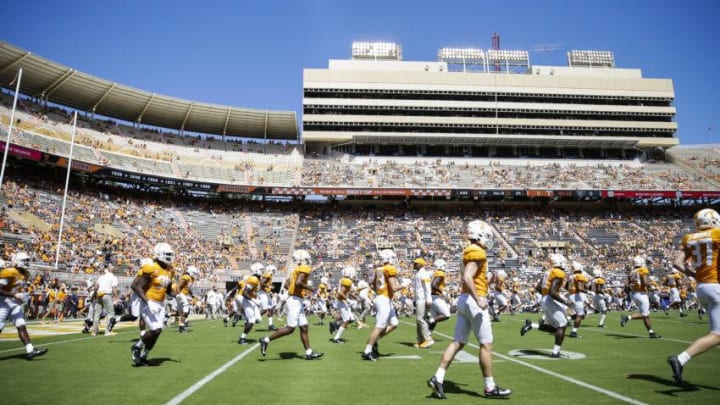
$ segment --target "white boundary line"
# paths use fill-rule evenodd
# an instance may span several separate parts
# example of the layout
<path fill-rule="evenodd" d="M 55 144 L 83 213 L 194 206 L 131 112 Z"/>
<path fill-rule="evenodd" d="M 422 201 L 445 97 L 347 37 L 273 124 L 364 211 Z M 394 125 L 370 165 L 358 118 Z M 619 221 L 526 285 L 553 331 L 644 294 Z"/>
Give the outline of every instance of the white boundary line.
<path fill-rule="evenodd" d="M 242 359 L 259 346 L 259 344 L 257 343 L 251 347 L 203 378 L 189 388 L 166 403 L 166 405 L 175 405 L 179 404 L 206 384 L 235 364 Z"/>
<path fill-rule="evenodd" d="M 569 377 L 523 361 L 492 351 L 493 355 L 520 365 L 525 366 L 539 372 L 564 380 L 571 383 L 597 392 L 627 403 L 638 405 L 649 405 L 645 403 L 622 395 L 616 392 L 612 391 Z M 436 331 L 434 333 L 452 341 L 453 337 Z M 479 346 L 468 342 L 467 345 L 479 350 Z M 402 322 L 411 325 L 413 324 L 402 320 Z"/>

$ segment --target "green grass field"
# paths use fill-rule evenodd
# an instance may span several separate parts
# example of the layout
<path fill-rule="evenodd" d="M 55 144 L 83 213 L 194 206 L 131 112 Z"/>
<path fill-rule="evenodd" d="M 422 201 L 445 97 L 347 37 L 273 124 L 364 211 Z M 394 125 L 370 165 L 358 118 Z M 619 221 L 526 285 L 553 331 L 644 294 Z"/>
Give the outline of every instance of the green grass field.
<path fill-rule="evenodd" d="M 412 404 L 436 402 L 425 382 L 434 373 L 442 351 L 449 343 L 455 318 L 438 326 L 435 335 L 436 344 L 430 349 L 414 349 L 415 333 L 414 318 L 402 318 L 400 327 L 380 342 L 381 359 L 377 362 L 362 361 L 360 357 L 370 330 L 350 328 L 345 334 L 346 344 L 331 344 L 327 327 L 316 325 L 317 319 L 311 318 L 310 338 L 314 349 L 326 353 L 319 361 L 305 361 L 298 332 L 270 343 L 267 357 L 261 357 L 256 339 L 267 334 L 265 321 L 251 333 L 252 343 L 246 347 L 236 344 L 241 328 L 224 327 L 221 321 L 195 320 L 192 333 L 178 334 L 175 327 L 165 330 L 151 355 L 152 367 L 132 367 L 129 347 L 138 335 L 136 326 L 119 324 L 117 336 L 92 336 L 79 334 L 34 338 L 34 345 L 51 349 L 47 354 L 30 362 L 25 360 L 19 339 L 0 341 L 0 371 L 6 383 L 0 398 L 7 404 L 47 404 L 62 403 L 85 404 L 234 404 Z M 720 350 L 715 349 L 691 361 L 685 369 L 686 388 L 676 387 L 665 360 L 668 355 L 679 353 L 693 340 L 707 333 L 707 319 L 700 321 L 695 313 L 686 318 L 653 314 L 654 328 L 664 338 L 649 340 L 641 321 L 632 321 L 624 329 L 619 326 L 619 312 L 609 314 L 606 329 L 597 328 L 597 315 L 591 315 L 581 330 L 582 339 L 566 338 L 562 353 L 583 355 L 581 359 L 530 358 L 511 354 L 514 350 L 545 351 L 552 349 L 552 336 L 535 330 L 521 338 L 519 330 L 526 316 L 536 321 L 537 314 L 504 315 L 501 322 L 494 324 L 494 373 L 497 384 L 515 391 L 509 401 L 518 404 L 698 403 L 713 403 L 720 392 L 717 376 L 720 362 Z M 448 404 L 487 400 L 482 397 L 483 382 L 476 359 L 477 345 L 472 340 L 446 374 L 445 388 Z"/>

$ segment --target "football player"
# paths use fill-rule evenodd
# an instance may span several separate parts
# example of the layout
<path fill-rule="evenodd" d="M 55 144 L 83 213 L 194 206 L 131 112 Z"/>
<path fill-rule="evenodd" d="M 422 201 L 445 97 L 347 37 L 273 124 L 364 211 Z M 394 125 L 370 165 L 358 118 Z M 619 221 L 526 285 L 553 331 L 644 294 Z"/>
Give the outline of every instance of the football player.
<path fill-rule="evenodd" d="M 492 249 L 493 235 L 491 226 L 483 221 L 477 220 L 470 222 L 467 226 L 467 237 L 470 241 L 470 245 L 464 249 L 462 260 L 464 266 L 461 279 L 462 293 L 457 302 L 457 318 L 453 340 L 442 354 L 441 360 L 434 376 L 426 382 L 437 398 L 445 398 L 443 383 L 446 372 L 458 352 L 467 344 L 469 335 L 472 331 L 481 347 L 478 354 L 480 367 L 484 378 L 484 393 L 486 397 L 501 398 L 510 396 L 512 391 L 496 385 L 494 381 L 492 365 L 492 350 L 493 336 L 488 303 L 489 287 L 496 276 L 494 272 L 488 271 L 487 251 Z"/>
<path fill-rule="evenodd" d="M 288 291 L 287 308 L 287 317 L 285 326 L 275 331 L 270 335 L 260 339 L 260 347 L 262 356 L 266 356 L 269 343 L 274 340 L 290 334 L 299 326 L 300 332 L 300 337 L 305 350 L 305 360 L 312 360 L 321 359 L 323 353 L 313 351 L 310 344 L 308 329 L 308 321 L 303 306 L 303 291 L 314 292 L 309 278 L 312 271 L 310 264 L 310 256 L 307 251 L 300 249 L 293 252 L 293 256 L 296 266 L 286 283 Z"/>
<path fill-rule="evenodd" d="M 493 322 L 500 322 L 500 314 L 507 309 L 507 298 L 505 295 L 505 282 L 507 275 L 504 270 L 500 270 L 496 272 L 496 274 L 492 296 L 493 302 L 497 304 L 498 307 L 496 311 L 492 306 L 490 307 L 493 318 Z"/>
<path fill-rule="evenodd" d="M 257 296 L 260 286 L 260 281 L 258 277 L 254 275 L 252 275 L 245 280 L 243 289 L 236 295 L 240 297 L 240 305 L 245 321 L 245 325 L 242 334 L 238 340 L 238 344 L 247 345 L 247 334 L 251 331 L 254 324 L 259 322 L 258 313 L 259 315 L 258 307 L 256 303 Z"/>
<path fill-rule="evenodd" d="M 541 306 L 543 312 L 543 316 L 539 323 L 536 324 L 527 319 L 520 332 L 521 336 L 523 336 L 532 329 L 538 329 L 550 333 L 554 335 L 554 345 L 550 357 L 555 358 L 561 358 L 560 348 L 564 340 L 566 328 L 568 324 L 568 320 L 565 313 L 569 303 L 562 295 L 562 290 L 565 283 L 565 270 L 568 266 L 566 257 L 559 253 L 554 253 L 550 255 L 550 268 L 544 274 L 542 278 L 536 286 L 536 290 L 541 291 L 542 295 Z"/>
<path fill-rule="evenodd" d="M 596 312 L 600 314 L 600 319 L 598 323 L 598 327 L 605 328 L 605 321 L 608 309 L 605 292 L 606 284 L 607 283 L 603 273 L 599 266 L 597 266 L 593 271 L 593 278 L 591 282 L 592 289 L 594 293 L 593 300 L 593 305 Z"/>
<path fill-rule="evenodd" d="M 361 329 L 369 326 L 365 322 L 367 315 L 372 311 L 373 305 L 372 301 L 370 297 L 370 287 L 368 282 L 364 279 L 358 281 L 356 288 L 356 292 L 358 299 L 358 314 L 356 314 L 357 324 L 357 328 Z"/>
<path fill-rule="evenodd" d="M 343 343 L 342 335 L 350 323 L 356 320 L 348 302 L 350 298 L 354 295 L 353 288 L 353 281 L 356 275 L 355 267 L 349 266 L 342 270 L 343 277 L 340 279 L 337 291 L 337 300 L 336 304 L 339 314 L 341 322 L 338 326 L 334 336 L 331 340 L 334 343 Z"/>
<path fill-rule="evenodd" d="M 324 325 L 324 319 L 328 312 L 329 287 L 329 280 L 327 276 L 322 276 L 316 290 L 316 295 L 315 310 L 316 314 L 319 318 L 318 325 Z"/>
<path fill-rule="evenodd" d="M 432 330 L 436 327 L 437 323 L 445 321 L 449 319 L 451 314 L 446 291 L 445 292 L 446 284 L 446 262 L 442 258 L 434 261 L 435 270 L 431 284 L 432 306 L 431 313 L 428 319 L 430 329 Z"/>
<path fill-rule="evenodd" d="M 626 283 L 626 289 L 631 291 L 631 298 L 638 310 L 637 312 L 629 315 L 622 315 L 620 322 L 623 328 L 630 320 L 637 319 L 642 319 L 647 330 L 650 338 L 660 338 L 662 337 L 653 331 L 650 319 L 650 307 L 648 293 L 650 284 L 649 279 L 649 271 L 645 264 L 645 258 L 641 256 L 636 256 L 632 258 L 633 268 L 628 275 Z"/>
<path fill-rule="evenodd" d="M 5 321 L 9 318 L 13 323 L 17 330 L 19 338 L 25 346 L 27 360 L 31 360 L 46 353 L 48 349 L 46 348 L 38 349 L 34 347 L 28 334 L 24 316 L 23 304 L 26 298 L 26 294 L 22 291 L 26 284 L 30 279 L 30 256 L 25 252 L 20 251 L 12 255 L 10 261 L 12 267 L 5 267 L 0 270 L 0 333 L 5 325 Z"/>
<path fill-rule="evenodd" d="M 432 278 L 432 274 L 426 268 L 426 261 L 422 258 L 416 258 L 413 262 L 413 268 L 415 272 L 413 283 L 414 287 L 416 326 L 416 334 L 417 342 L 414 346 L 417 348 L 428 348 L 435 343 L 432 337 L 426 317 L 430 313 L 432 306 L 431 284 Z"/>
<path fill-rule="evenodd" d="M 720 215 L 713 209 L 702 209 L 695 214 L 694 219 L 696 231 L 686 234 L 683 238 L 680 246 L 675 255 L 673 262 L 674 268 L 694 277 L 697 284 L 696 291 L 700 306 L 707 309 L 709 316 L 709 324 L 710 330 L 708 334 L 696 340 L 679 355 L 670 356 L 667 360 L 672 370 L 674 380 L 679 385 L 683 384 L 682 374 L 684 366 L 693 358 L 719 345 L 720 341 L 720 277 L 718 271 L 718 266 L 720 258 Z"/>
<path fill-rule="evenodd" d="M 676 309 L 679 311 L 680 317 L 685 317 L 686 315 L 683 309 L 682 302 L 680 295 L 680 291 L 683 287 L 682 282 L 682 275 L 677 268 L 673 268 L 670 272 L 665 279 L 665 284 L 670 290 L 669 294 L 670 294 L 669 304 L 665 312 L 667 316 L 667 310 Z"/>
<path fill-rule="evenodd" d="M 179 315 L 178 330 L 179 333 L 187 332 L 189 327 L 187 320 L 191 312 L 191 303 L 192 291 L 191 289 L 193 284 L 199 275 L 199 270 L 194 266 L 188 266 L 186 270 L 179 279 L 177 286 L 177 290 L 178 292 L 175 298 L 177 302 L 177 310 Z"/>
<path fill-rule="evenodd" d="M 376 317 L 376 322 L 367 342 L 366 347 L 361 356 L 362 360 L 377 361 L 379 355 L 378 348 L 378 340 L 395 330 L 399 323 L 397 315 L 392 303 L 392 299 L 396 293 L 400 291 L 402 287 L 398 281 L 397 276 L 398 272 L 394 265 L 397 261 L 395 252 L 390 249 L 384 249 L 379 252 L 379 258 L 383 265 L 373 272 L 369 283 L 376 293 L 375 303 Z"/>
<path fill-rule="evenodd" d="M 275 304 L 272 291 L 273 287 L 272 281 L 274 273 L 277 269 L 274 265 L 270 264 L 264 267 L 265 268 L 260 279 L 261 284 L 259 292 L 260 308 L 262 315 L 266 315 L 268 320 L 268 330 L 273 331 L 278 330 L 273 324 L 273 320 Z"/>
<path fill-rule="evenodd" d="M 568 277 L 567 287 L 569 295 L 569 299 L 573 307 L 573 326 L 569 337 L 574 338 L 579 338 L 578 329 L 586 315 L 586 310 L 585 306 L 586 302 L 586 291 L 588 280 L 584 273 L 584 267 L 579 261 L 573 261 L 571 264 L 572 274 Z"/>
<path fill-rule="evenodd" d="M 162 242 L 155 245 L 154 250 L 154 257 L 152 263 L 143 265 L 137 277 L 133 280 L 131 287 L 141 301 L 140 308 L 140 315 L 144 322 L 146 330 L 139 340 L 131 347 L 132 359 L 135 366 L 149 365 L 147 359 L 150 352 L 154 347 L 162 331 L 165 320 L 165 301 L 166 295 L 172 295 L 172 280 L 174 276 L 172 263 L 176 253 L 168 243 Z"/>

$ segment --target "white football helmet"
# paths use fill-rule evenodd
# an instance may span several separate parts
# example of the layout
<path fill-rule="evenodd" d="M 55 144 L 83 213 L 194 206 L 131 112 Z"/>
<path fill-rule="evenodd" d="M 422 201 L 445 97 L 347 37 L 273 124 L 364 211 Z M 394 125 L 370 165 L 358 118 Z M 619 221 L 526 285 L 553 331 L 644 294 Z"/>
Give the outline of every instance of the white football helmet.
<path fill-rule="evenodd" d="M 706 208 L 699 211 L 695 214 L 694 219 L 695 226 L 700 230 L 703 230 L 715 227 L 720 227 L 720 214 L 713 209 Z"/>
<path fill-rule="evenodd" d="M 186 270 L 186 271 L 191 277 L 196 278 L 198 277 L 200 273 L 197 267 L 193 266 L 188 266 L 188 267 Z"/>
<path fill-rule="evenodd" d="M 564 255 L 563 255 L 559 253 L 552 253 L 549 258 L 551 265 L 554 267 L 564 269 L 567 267 L 567 261 Z"/>
<path fill-rule="evenodd" d="M 270 273 L 268 274 L 273 275 L 276 270 L 277 270 L 276 266 L 272 265 L 273 264 L 268 264 L 265 268 L 265 273 Z"/>
<path fill-rule="evenodd" d="M 493 243 L 493 236 L 492 227 L 484 221 L 480 220 L 476 220 L 468 223 L 467 226 L 467 237 L 471 240 L 477 240 L 482 247 L 486 249 L 492 249 Z"/>
<path fill-rule="evenodd" d="M 356 271 L 354 267 L 352 266 L 348 266 L 344 268 L 343 267 L 342 274 L 343 276 L 350 279 L 354 279 L 356 275 Z"/>
<path fill-rule="evenodd" d="M 158 261 L 167 265 L 171 265 L 174 258 L 175 254 L 172 248 L 168 243 L 162 242 L 155 245 L 154 250 L 154 258 Z"/>
<path fill-rule="evenodd" d="M 15 268 L 29 269 L 31 260 L 29 255 L 23 251 L 15 253 L 11 256 L 11 260 L 12 264 Z"/>
<path fill-rule="evenodd" d="M 632 263 L 634 267 L 643 267 L 645 264 L 645 259 L 641 256 L 636 256 L 632 258 Z"/>
<path fill-rule="evenodd" d="M 584 272 L 584 266 L 583 264 L 575 260 L 571 262 L 571 267 L 574 273 L 575 272 Z"/>
<path fill-rule="evenodd" d="M 447 265 L 445 260 L 441 259 L 438 259 L 434 261 L 434 266 L 438 269 L 444 271 L 446 270 Z"/>
<path fill-rule="evenodd" d="M 396 255 L 394 251 L 390 249 L 384 249 L 379 252 L 379 256 L 383 264 L 392 264 L 396 262 Z"/>
<path fill-rule="evenodd" d="M 294 261 L 298 264 L 305 264 L 309 265 L 310 263 L 310 255 L 306 250 L 302 249 L 298 249 L 293 252 L 293 257 Z"/>
<path fill-rule="evenodd" d="M 257 263 L 253 263 L 250 267 L 251 271 L 251 274 L 256 275 L 261 275 L 263 271 L 264 267 L 263 264 L 259 263 L 255 262 Z"/>

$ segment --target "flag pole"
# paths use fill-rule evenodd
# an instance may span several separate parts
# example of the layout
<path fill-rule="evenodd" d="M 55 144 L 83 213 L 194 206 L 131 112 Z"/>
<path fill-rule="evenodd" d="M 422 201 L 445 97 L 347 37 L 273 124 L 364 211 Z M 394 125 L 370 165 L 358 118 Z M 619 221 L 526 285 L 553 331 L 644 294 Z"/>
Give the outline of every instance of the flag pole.
<path fill-rule="evenodd" d="M 56 252 L 55 264 L 54 268 L 58 270 L 59 261 L 63 229 L 65 212 L 67 197 L 69 183 L 72 163 L 72 158 L 74 146 L 74 141 L 76 133 L 77 123 L 77 111 L 75 111 L 73 117 L 73 123 L 70 148 L 67 165 L 67 170 L 65 186 L 62 205 L 57 247 Z"/>
<path fill-rule="evenodd" d="M 0 170 L 0 190 L 2 190 L 4 175 L 8 153 L 10 148 L 11 136 L 13 130 L 14 118 L 20 86 L 21 82 L 23 69 L 20 68 L 16 77 L 17 82 L 10 119 L 7 137 L 5 145 L 3 157 L 2 166 Z"/>

